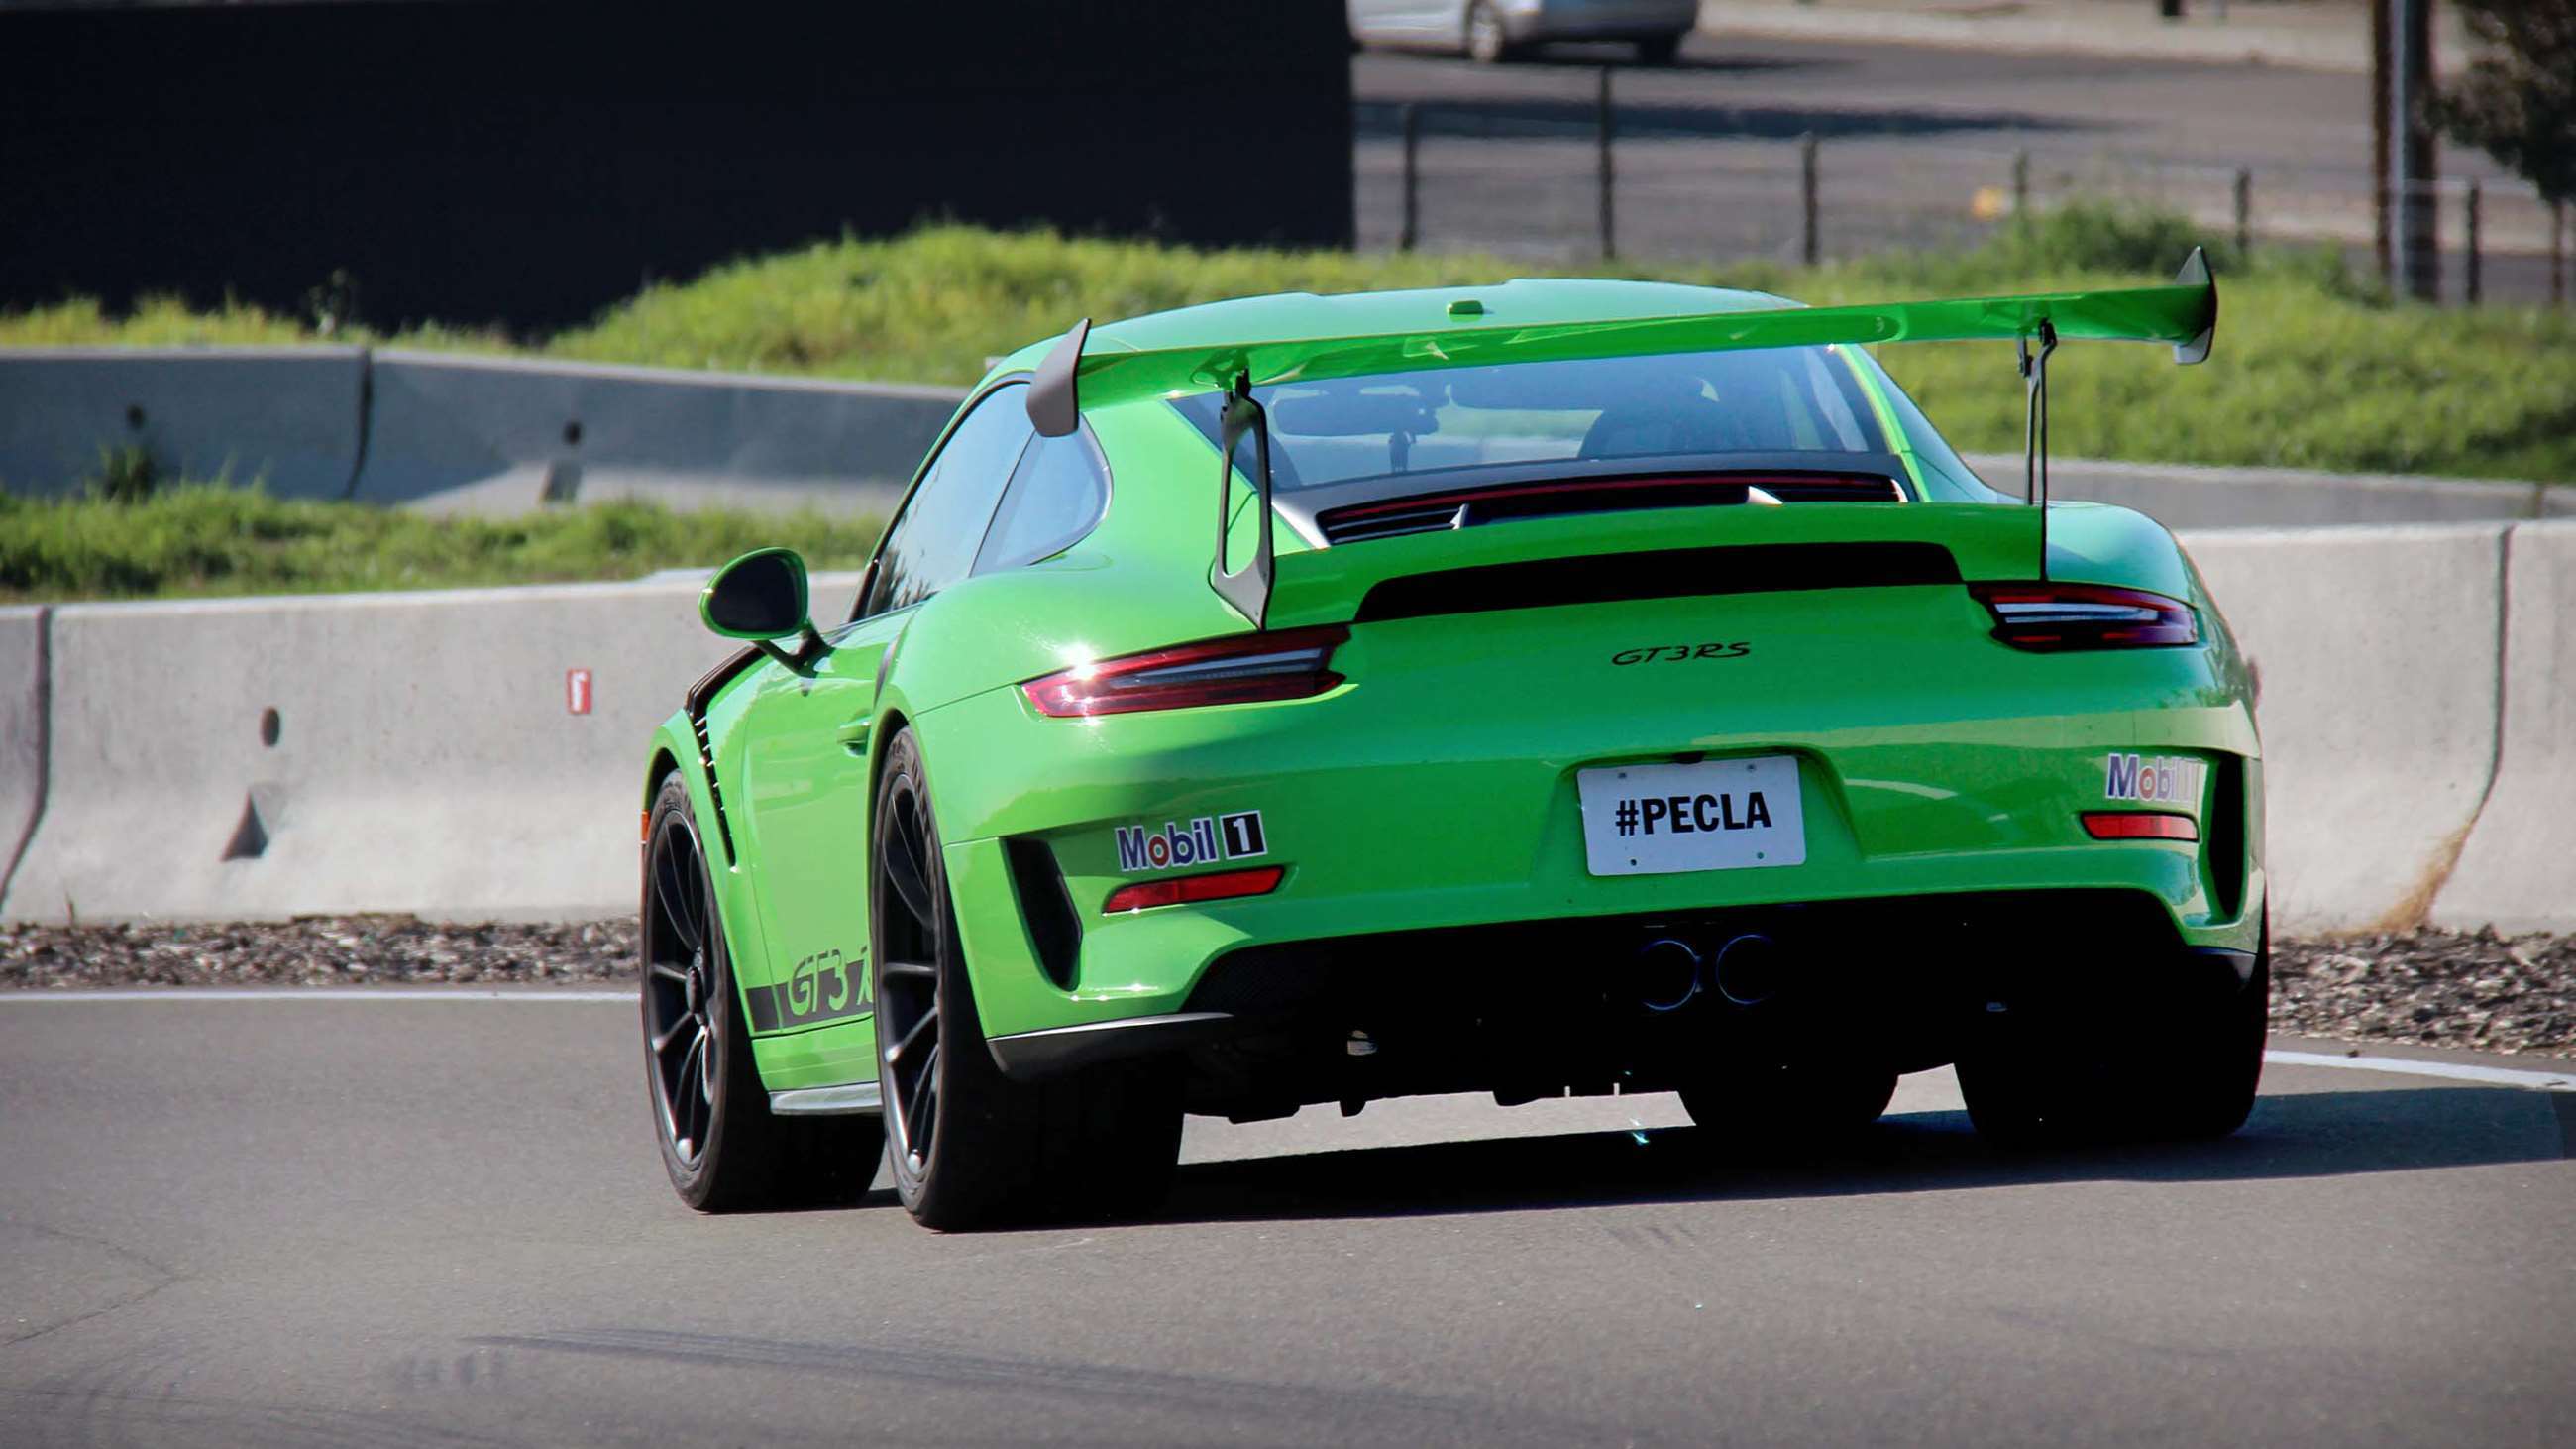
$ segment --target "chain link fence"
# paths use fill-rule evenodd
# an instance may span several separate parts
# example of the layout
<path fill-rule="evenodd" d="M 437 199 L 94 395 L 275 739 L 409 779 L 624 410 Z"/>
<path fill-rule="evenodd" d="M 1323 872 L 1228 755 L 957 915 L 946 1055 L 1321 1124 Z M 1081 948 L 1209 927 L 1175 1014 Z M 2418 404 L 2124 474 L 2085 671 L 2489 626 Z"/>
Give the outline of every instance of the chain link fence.
<path fill-rule="evenodd" d="M 2366 172 L 2346 181 L 2329 172 L 2219 167 L 2114 151 L 2019 150 L 1908 135 L 1729 135 L 1624 112 L 1614 103 L 1481 108 L 1469 102 L 1362 103 L 1354 109 L 1357 237 L 1362 248 L 1480 249 L 1503 255 L 1567 259 L 1594 255 L 1792 262 L 1976 245 L 2025 207 L 2047 208 L 2078 199 L 2144 202 L 2188 216 L 2216 239 L 2343 246 L 2365 272 L 2377 269 L 2377 207 Z M 2565 302 L 2570 286 L 2571 221 L 2524 183 L 2446 178 L 2433 186 L 2440 298 L 2464 302 Z"/>

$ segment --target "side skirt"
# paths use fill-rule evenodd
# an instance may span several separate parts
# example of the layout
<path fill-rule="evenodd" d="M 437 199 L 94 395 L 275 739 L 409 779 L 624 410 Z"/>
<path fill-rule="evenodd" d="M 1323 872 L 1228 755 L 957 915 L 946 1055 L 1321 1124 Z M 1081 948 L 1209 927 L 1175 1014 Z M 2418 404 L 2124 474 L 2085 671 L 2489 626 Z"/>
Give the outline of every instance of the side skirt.
<path fill-rule="evenodd" d="M 769 1099 L 771 1113 L 781 1116 L 815 1116 L 879 1114 L 882 1110 L 879 1082 L 871 1081 L 839 1086 L 771 1092 Z"/>

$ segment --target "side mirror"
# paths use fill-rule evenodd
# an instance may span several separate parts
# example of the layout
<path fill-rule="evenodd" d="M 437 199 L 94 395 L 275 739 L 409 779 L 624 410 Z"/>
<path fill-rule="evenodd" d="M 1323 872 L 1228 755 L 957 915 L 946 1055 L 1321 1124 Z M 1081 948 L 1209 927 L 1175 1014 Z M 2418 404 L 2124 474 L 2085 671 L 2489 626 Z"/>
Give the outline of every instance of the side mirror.
<path fill-rule="evenodd" d="M 719 569 L 701 593 L 700 614 L 705 627 L 720 636 L 752 642 L 780 662 L 801 671 L 822 644 L 810 621 L 807 571 L 797 553 L 785 548 L 767 548 L 742 555 Z M 791 658 L 772 641 L 791 635 L 801 636 L 798 654 Z"/>

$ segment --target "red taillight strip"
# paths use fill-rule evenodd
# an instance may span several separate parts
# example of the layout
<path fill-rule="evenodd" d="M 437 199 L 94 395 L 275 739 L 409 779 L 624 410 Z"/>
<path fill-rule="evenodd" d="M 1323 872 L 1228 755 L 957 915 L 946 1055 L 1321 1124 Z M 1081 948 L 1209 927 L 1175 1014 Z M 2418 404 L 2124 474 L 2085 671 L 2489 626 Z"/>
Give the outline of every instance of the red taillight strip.
<path fill-rule="evenodd" d="M 2097 839 L 2155 839 L 2193 842 L 2199 839 L 2197 823 L 2188 816 L 2163 812 L 2083 812 L 2080 818 L 2089 835 Z"/>
<path fill-rule="evenodd" d="M 1142 882 L 1124 886 L 1112 892 L 1103 906 L 1105 915 L 1161 906 L 1263 895 L 1275 890 L 1284 876 L 1284 867 L 1272 866 Z"/>
<path fill-rule="evenodd" d="M 1220 704 L 1297 699 L 1324 693 L 1342 682 L 1342 676 L 1328 669 L 1333 650 L 1350 637 L 1347 626 L 1331 625 L 1303 629 L 1251 633 L 1100 661 L 1026 682 L 1022 690 L 1040 712 L 1052 717 L 1075 717 Z"/>
<path fill-rule="evenodd" d="M 2183 601 L 2147 591 L 2105 586 L 2046 582 L 1969 584 L 1970 592 L 1989 609 L 1996 622 L 1992 637 L 2017 649 L 2041 651 L 2187 646 L 2198 643 L 2197 617 Z"/>

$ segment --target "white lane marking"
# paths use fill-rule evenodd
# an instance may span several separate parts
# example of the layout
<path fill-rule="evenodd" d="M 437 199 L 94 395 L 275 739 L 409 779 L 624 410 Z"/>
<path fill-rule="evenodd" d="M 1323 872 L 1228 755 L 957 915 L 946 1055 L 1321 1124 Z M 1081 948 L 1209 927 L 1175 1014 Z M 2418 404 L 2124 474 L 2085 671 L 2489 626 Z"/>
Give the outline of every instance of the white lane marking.
<path fill-rule="evenodd" d="M 2351 1069 L 2489 1083 L 2546 1091 L 2576 1092 L 2576 1068 L 2553 1072 L 2540 1072 L 2431 1061 L 2279 1050 L 2266 1050 L 2266 1062 L 2289 1066 Z"/>
<path fill-rule="evenodd" d="M 0 1004 L 42 1002 L 229 1001 L 515 1001 L 569 1003 L 635 1002 L 638 996 L 633 988 L 617 991 L 528 987 L 503 989 L 446 987 L 310 987 L 279 986 L 258 988 L 177 987 L 171 988 L 88 990 L 77 989 L 0 991 Z"/>

